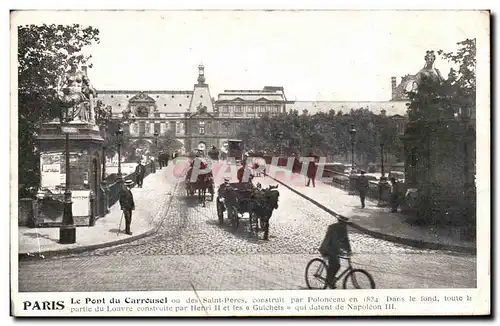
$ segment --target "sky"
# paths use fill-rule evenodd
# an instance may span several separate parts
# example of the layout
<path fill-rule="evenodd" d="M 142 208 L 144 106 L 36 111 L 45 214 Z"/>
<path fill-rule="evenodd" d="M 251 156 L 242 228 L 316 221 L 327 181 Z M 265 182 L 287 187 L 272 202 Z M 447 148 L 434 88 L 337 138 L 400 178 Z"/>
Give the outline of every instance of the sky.
<path fill-rule="evenodd" d="M 48 23 L 90 25 L 100 30 L 100 43 L 85 50 L 92 55 L 93 68 L 88 71 L 91 82 L 99 90 L 191 90 L 196 82 L 199 64 L 203 62 L 207 82 L 213 97 L 226 89 L 261 89 L 265 86 L 283 86 L 288 100 L 321 101 L 385 101 L 391 98 L 391 76 L 401 77 L 407 74 L 414 74 L 424 66 L 425 50 L 457 50 L 456 43 L 467 38 L 486 38 L 487 15 L 469 11 L 84 11 L 25 11 L 13 16 L 12 25 Z M 438 57 L 435 66 L 446 76 L 451 65 Z"/>

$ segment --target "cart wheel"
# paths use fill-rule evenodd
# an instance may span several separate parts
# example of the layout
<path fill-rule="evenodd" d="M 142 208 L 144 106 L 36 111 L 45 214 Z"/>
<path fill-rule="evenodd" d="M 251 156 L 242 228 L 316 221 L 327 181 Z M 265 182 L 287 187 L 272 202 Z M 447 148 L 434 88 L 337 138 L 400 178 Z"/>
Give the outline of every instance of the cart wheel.
<path fill-rule="evenodd" d="M 223 202 L 222 204 L 219 200 L 219 197 L 218 196 L 216 202 L 217 208 L 217 212 L 219 223 L 219 225 L 222 225 L 224 222 L 224 211 Z"/>

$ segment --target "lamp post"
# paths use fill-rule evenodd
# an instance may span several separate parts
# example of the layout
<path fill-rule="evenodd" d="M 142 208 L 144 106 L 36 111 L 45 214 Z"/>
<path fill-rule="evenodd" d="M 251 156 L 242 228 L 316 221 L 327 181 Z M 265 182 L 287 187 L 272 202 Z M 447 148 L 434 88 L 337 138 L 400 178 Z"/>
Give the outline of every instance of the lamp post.
<path fill-rule="evenodd" d="M 153 133 L 155 145 L 155 156 L 158 157 L 158 151 L 159 153 L 158 146 L 158 139 L 159 135 L 158 131 L 155 130 L 154 135 Z M 156 173 L 156 164 L 155 159 L 153 159 L 152 164 L 152 173 Z"/>
<path fill-rule="evenodd" d="M 384 160 L 384 144 L 382 141 L 380 144 L 381 161 L 381 178 L 385 178 Z"/>
<path fill-rule="evenodd" d="M 354 138 L 357 131 L 354 127 L 354 125 L 351 125 L 351 127 L 349 131 L 351 138 L 351 171 L 349 177 L 349 194 L 351 195 L 355 195 L 356 193 L 356 182 L 357 180 L 354 169 Z"/>
<path fill-rule="evenodd" d="M 280 150 L 280 156 L 284 155 L 283 154 L 283 138 L 284 134 L 283 131 L 280 131 L 279 134 Z"/>
<path fill-rule="evenodd" d="M 102 151 L 102 177 L 101 179 L 103 183 L 105 183 L 106 175 L 106 148 L 108 148 L 104 145 L 103 144 Z M 106 143 L 107 137 L 107 128 L 106 124 L 103 128 L 104 144 Z"/>
<path fill-rule="evenodd" d="M 354 143 L 355 145 L 354 138 L 355 136 L 357 131 L 354 127 L 354 125 L 351 125 L 351 130 L 350 128 L 349 132 L 351 136 L 351 167 L 353 171 L 354 169 Z"/>
<path fill-rule="evenodd" d="M 76 242 L 76 228 L 75 228 L 72 210 L 72 194 L 70 188 L 70 170 L 69 137 L 69 133 L 74 132 L 71 127 L 67 126 L 61 125 L 61 130 L 65 135 L 65 187 L 64 200 L 63 217 L 62 224 L 59 230 L 59 243 L 64 244 L 72 244 Z M 69 122 L 68 115 L 65 122 Z"/>
<path fill-rule="evenodd" d="M 381 175 L 378 186 L 379 193 L 378 204 L 377 204 L 379 207 L 386 206 L 387 203 L 389 199 L 390 188 L 388 183 L 387 178 L 385 175 L 384 162 L 384 144 L 381 140 L 380 144 L 381 164 Z"/>
<path fill-rule="evenodd" d="M 123 130 L 121 126 L 121 124 L 116 132 L 117 139 L 118 157 L 118 169 L 117 178 L 120 180 L 122 180 L 121 164 L 121 144 L 123 136 Z"/>

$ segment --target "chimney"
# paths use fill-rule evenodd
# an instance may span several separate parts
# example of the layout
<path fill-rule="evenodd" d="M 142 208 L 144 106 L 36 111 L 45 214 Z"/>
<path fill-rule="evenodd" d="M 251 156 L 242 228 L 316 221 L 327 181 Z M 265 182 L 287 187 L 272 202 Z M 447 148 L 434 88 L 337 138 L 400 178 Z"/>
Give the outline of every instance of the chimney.
<path fill-rule="evenodd" d="M 397 78 L 395 77 L 391 77 L 391 96 L 392 100 L 395 100 L 397 96 L 396 92 L 397 86 Z"/>

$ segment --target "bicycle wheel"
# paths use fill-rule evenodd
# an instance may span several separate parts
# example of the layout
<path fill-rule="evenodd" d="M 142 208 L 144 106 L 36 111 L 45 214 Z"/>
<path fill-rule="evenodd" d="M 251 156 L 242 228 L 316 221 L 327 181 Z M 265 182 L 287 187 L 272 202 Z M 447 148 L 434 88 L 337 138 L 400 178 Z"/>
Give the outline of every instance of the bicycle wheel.
<path fill-rule="evenodd" d="M 327 277 L 327 266 L 324 260 L 320 258 L 315 258 L 307 263 L 305 272 L 305 276 L 306 284 L 309 289 L 327 289 L 326 275 Z"/>
<path fill-rule="evenodd" d="M 360 269 L 352 269 L 345 277 L 343 283 L 343 289 L 375 289 L 375 283 L 373 278 L 370 273 L 364 270 Z"/>

